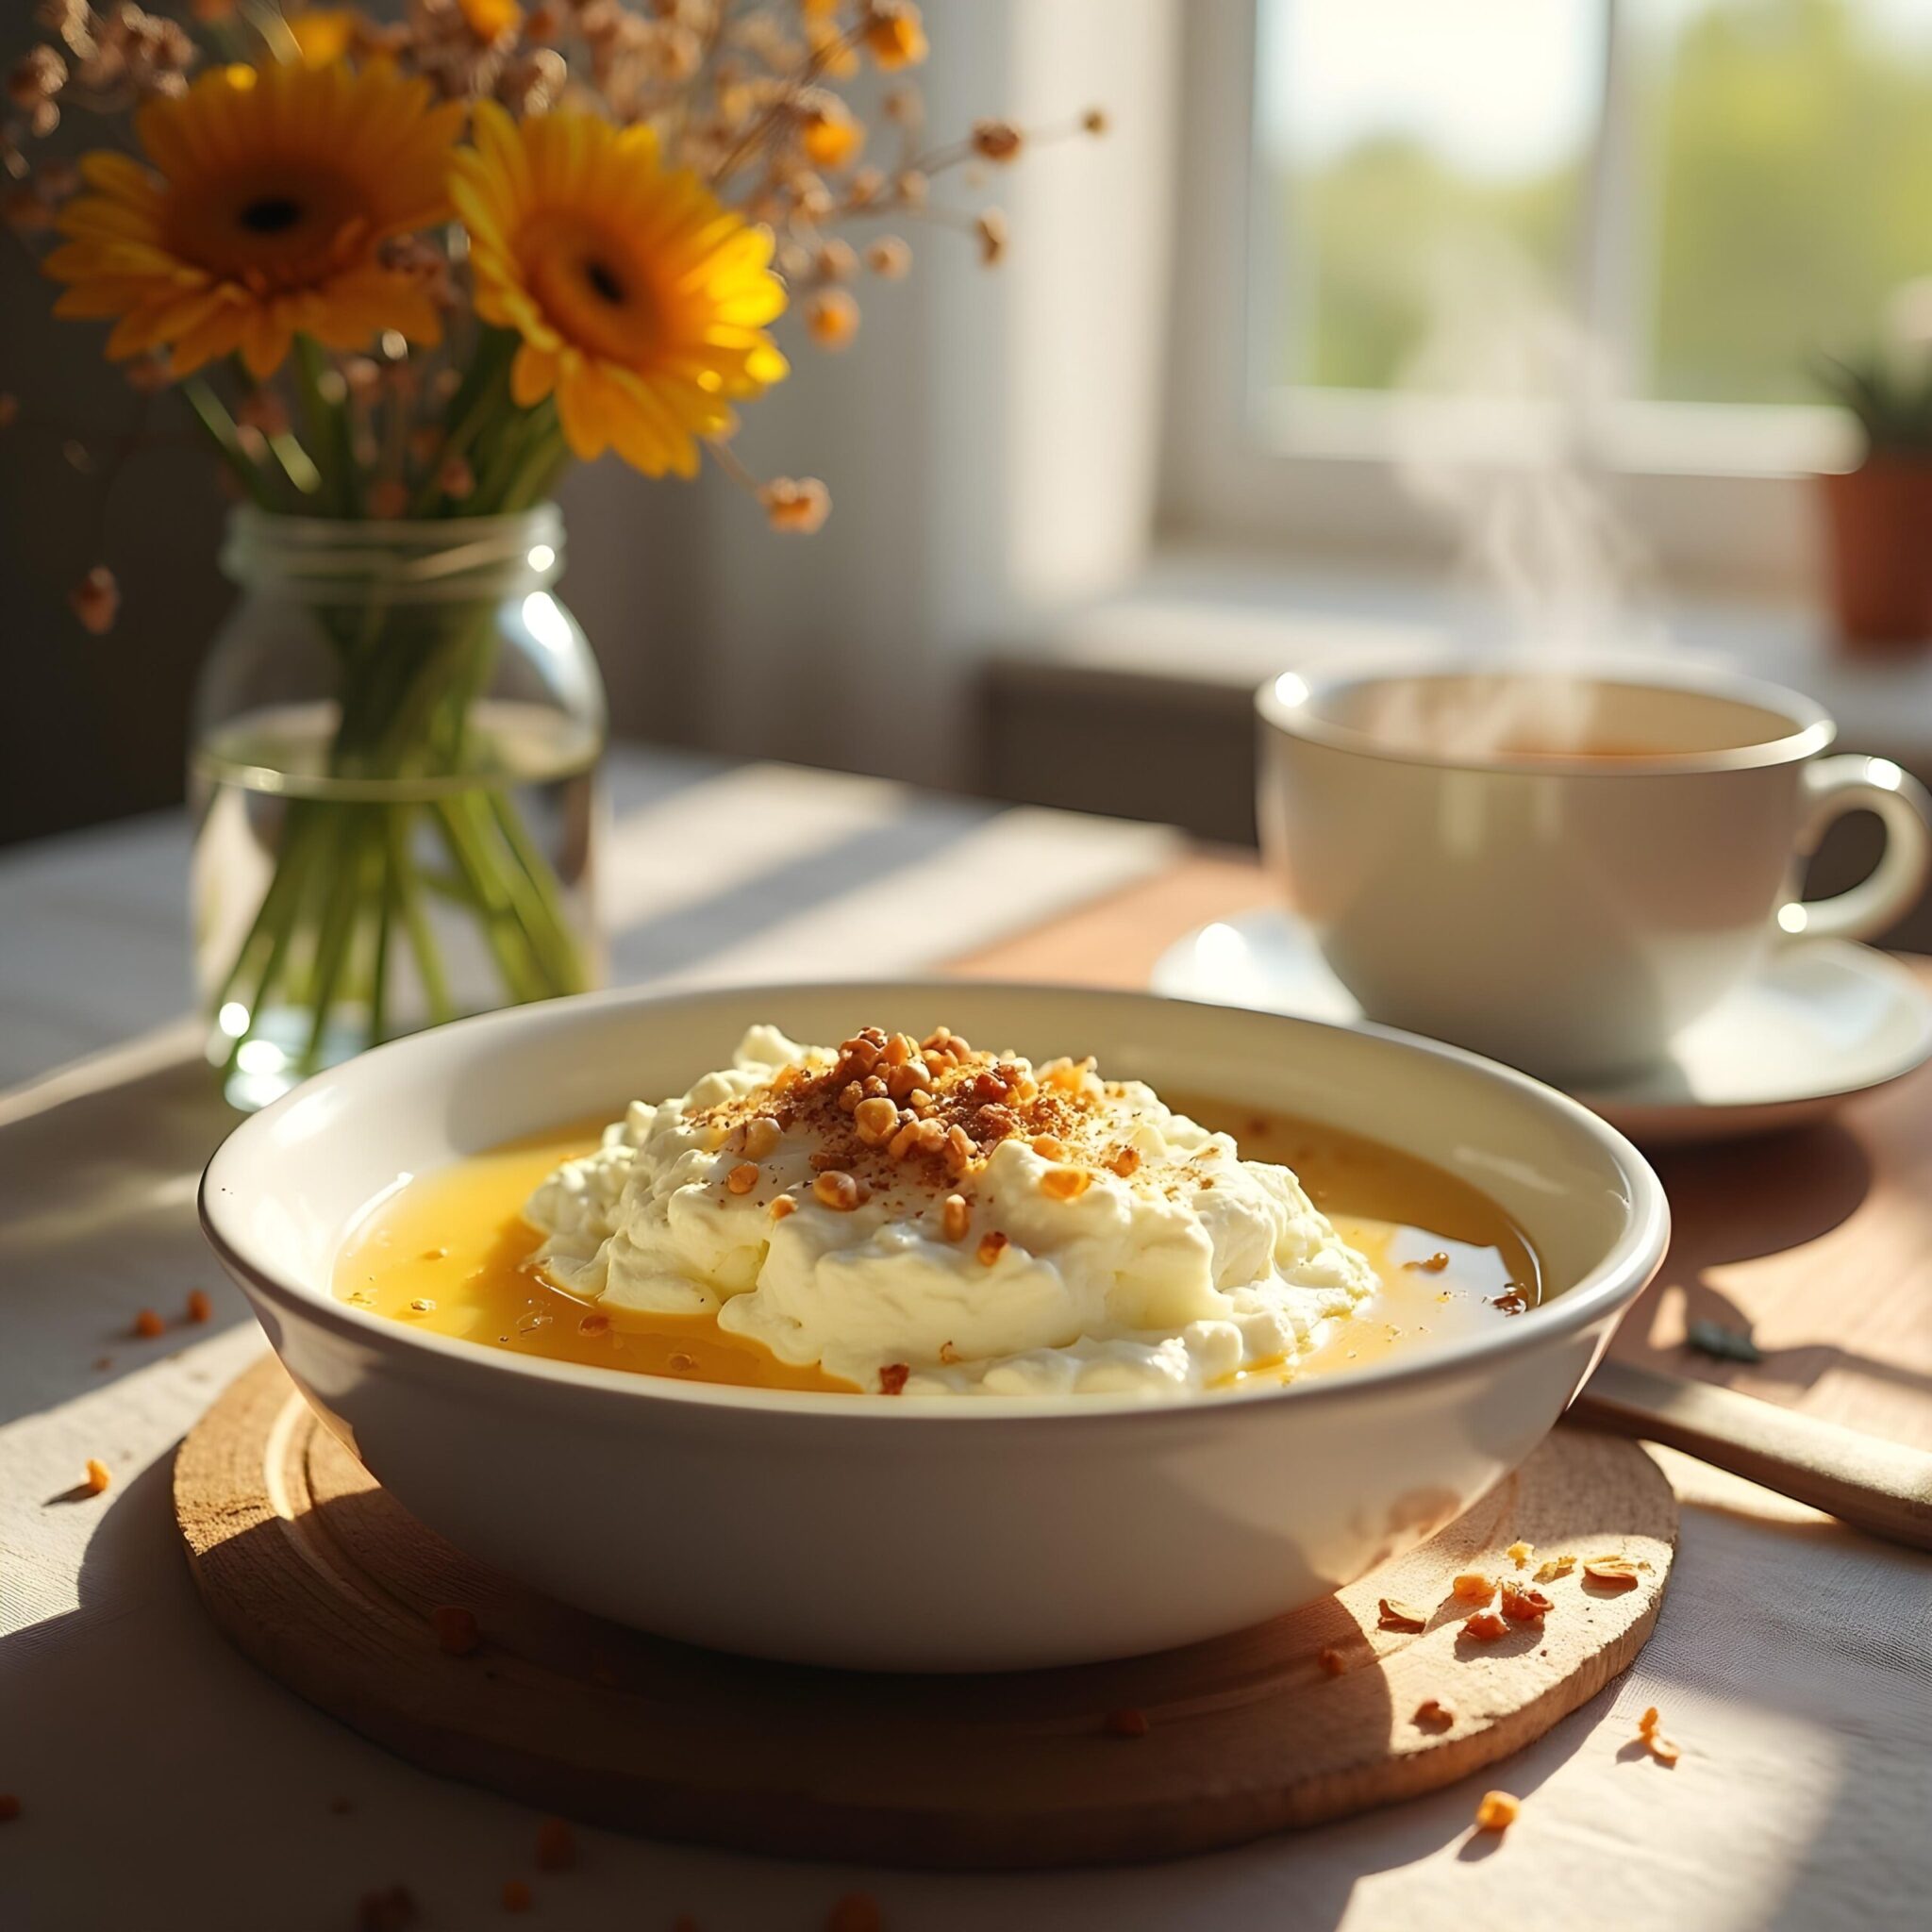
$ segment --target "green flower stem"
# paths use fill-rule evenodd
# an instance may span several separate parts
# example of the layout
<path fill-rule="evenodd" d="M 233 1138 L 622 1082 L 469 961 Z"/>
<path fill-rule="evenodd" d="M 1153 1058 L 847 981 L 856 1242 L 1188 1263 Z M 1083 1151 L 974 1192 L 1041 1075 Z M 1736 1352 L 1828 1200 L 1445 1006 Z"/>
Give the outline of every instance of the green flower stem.
<path fill-rule="evenodd" d="M 455 1016 L 455 1008 L 434 939 L 421 903 L 416 874 L 409 858 L 408 837 L 409 811 L 400 810 L 390 813 L 388 828 L 392 873 L 397 881 L 401 914 L 423 983 L 430 1024 L 438 1024 Z"/>
<path fill-rule="evenodd" d="M 260 508 L 273 510 L 276 506 L 268 479 L 243 449 L 234 421 L 208 385 L 199 376 L 190 376 L 178 386 L 198 425 L 202 428 L 225 466 Z"/>
<path fill-rule="evenodd" d="M 309 448 L 322 479 L 321 494 L 328 513 L 345 516 L 361 515 L 360 473 L 353 453 L 353 435 L 345 397 L 329 398 L 325 378 L 331 374 L 320 344 L 305 334 L 296 335 L 293 347 L 297 391 L 301 402 Z"/>

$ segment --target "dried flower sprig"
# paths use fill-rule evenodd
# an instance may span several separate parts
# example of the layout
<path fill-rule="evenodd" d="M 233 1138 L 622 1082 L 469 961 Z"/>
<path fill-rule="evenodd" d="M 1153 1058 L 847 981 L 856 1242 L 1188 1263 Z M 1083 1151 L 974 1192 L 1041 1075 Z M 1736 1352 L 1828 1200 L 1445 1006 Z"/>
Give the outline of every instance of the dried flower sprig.
<path fill-rule="evenodd" d="M 911 0 L 410 0 L 393 22 L 358 8 L 270 0 L 187 0 L 185 22 L 125 0 L 38 0 L 39 39 L 8 70 L 0 213 L 23 242 L 53 237 L 46 271 L 66 284 L 60 312 L 113 321 L 107 349 L 141 394 L 177 386 L 237 492 L 269 509 L 325 515 L 474 515 L 519 508 L 547 491 L 563 465 L 610 448 L 646 473 L 690 475 L 707 447 L 784 531 L 817 529 L 831 503 L 819 480 L 760 482 L 726 455 L 740 407 L 788 372 L 770 329 L 794 306 L 808 342 L 837 352 L 858 338 L 862 275 L 894 281 L 909 272 L 912 252 L 899 232 L 855 243 L 838 231 L 849 222 L 937 223 L 970 234 L 988 265 L 1006 251 L 999 210 L 938 205 L 934 180 L 964 161 L 1000 167 L 1058 135 L 1104 131 L 1098 109 L 1063 127 L 1028 131 L 1002 118 L 977 121 L 961 141 L 922 150 L 924 102 L 905 75 L 928 55 L 923 17 Z M 118 123 L 124 148 L 36 159 L 73 109 Z M 873 72 L 891 77 L 878 108 L 897 153 L 885 157 L 844 89 Z M 73 597 L 91 629 L 112 620 L 97 565 Z M 104 496 L 134 441 L 124 440 L 101 475 Z"/>

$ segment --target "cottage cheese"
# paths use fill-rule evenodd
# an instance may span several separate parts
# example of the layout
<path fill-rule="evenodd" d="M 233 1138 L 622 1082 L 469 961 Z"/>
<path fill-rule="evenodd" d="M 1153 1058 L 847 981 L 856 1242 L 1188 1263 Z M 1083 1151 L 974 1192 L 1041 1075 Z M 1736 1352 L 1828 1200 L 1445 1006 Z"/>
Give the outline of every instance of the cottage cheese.
<path fill-rule="evenodd" d="M 705 1075 L 683 1096 L 632 1105 L 594 1154 L 564 1164 L 537 1189 L 525 1213 L 544 1237 L 537 1259 L 560 1287 L 613 1309 L 715 1315 L 721 1328 L 867 1389 L 919 1396 L 1126 1394 L 1157 1399 L 1196 1396 L 1244 1370 L 1292 1366 L 1374 1288 L 1371 1266 L 1339 1238 L 1287 1168 L 1241 1160 L 1234 1141 L 1170 1110 L 1146 1085 L 1106 1081 L 1090 1066 L 980 1054 L 941 1032 L 924 1043 L 871 1030 L 835 1049 L 805 1047 L 765 1025 L 748 1031 L 730 1067 Z"/>

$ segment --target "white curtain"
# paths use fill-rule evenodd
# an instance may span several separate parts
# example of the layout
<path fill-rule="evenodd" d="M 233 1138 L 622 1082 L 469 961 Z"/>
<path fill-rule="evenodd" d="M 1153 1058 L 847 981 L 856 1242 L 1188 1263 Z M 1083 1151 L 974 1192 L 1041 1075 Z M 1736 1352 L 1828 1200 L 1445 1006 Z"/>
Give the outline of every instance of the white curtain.
<path fill-rule="evenodd" d="M 1103 106 L 1111 125 L 1104 139 L 1070 138 L 937 190 L 950 204 L 1004 209 L 1011 242 L 999 268 L 981 267 L 972 237 L 922 223 L 901 225 L 918 258 L 907 282 L 861 281 L 862 329 L 843 355 L 825 356 L 787 333 L 795 374 L 747 410 L 741 451 L 761 474 L 820 475 L 834 496 L 831 522 L 811 540 L 770 533 L 756 506 L 714 476 L 696 488 L 641 482 L 607 461 L 576 476 L 565 493 L 572 550 L 563 591 L 599 647 L 620 731 L 945 784 L 971 779 L 974 662 L 1058 611 L 1117 587 L 1141 564 L 1155 506 L 1182 0 L 928 0 L 927 131 L 938 141 L 991 113 L 1042 127 Z"/>

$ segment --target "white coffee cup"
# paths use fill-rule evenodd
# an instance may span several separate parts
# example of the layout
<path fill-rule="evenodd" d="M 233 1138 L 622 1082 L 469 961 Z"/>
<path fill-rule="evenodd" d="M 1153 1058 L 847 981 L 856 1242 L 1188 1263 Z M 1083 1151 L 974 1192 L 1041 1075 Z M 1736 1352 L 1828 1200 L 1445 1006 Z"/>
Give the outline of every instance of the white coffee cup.
<path fill-rule="evenodd" d="M 1265 857 L 1332 970 L 1371 1018 L 1459 1043 L 1555 1079 L 1597 1078 L 1656 1060 L 1675 1034 L 1746 976 L 1768 947 L 1825 936 L 1854 940 L 1880 931 L 1915 903 L 1932 861 L 1932 797 L 1890 759 L 1824 755 L 1837 728 L 1820 706 L 1794 692 L 1713 669 L 1617 659 L 1568 660 L 1560 679 L 1497 658 L 1437 652 L 1365 657 L 1289 673 L 1261 689 L 1258 816 Z M 1835 819 L 1855 809 L 1875 811 L 1887 831 L 1883 858 L 1863 883 L 1824 901 L 1795 899 L 1795 870 Z"/>

